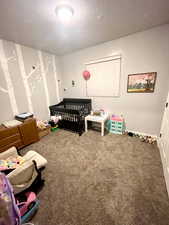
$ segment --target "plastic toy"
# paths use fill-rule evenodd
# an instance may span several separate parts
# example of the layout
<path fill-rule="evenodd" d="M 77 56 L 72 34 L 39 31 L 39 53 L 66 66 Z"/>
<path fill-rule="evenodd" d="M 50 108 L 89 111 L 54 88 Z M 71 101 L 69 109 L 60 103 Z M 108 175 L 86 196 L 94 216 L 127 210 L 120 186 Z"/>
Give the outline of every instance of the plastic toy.
<path fill-rule="evenodd" d="M 118 134 L 124 134 L 125 130 L 125 126 L 124 119 L 122 116 L 114 115 L 113 114 L 110 120 L 108 125 L 109 129 L 110 134 L 111 133 Z"/>
<path fill-rule="evenodd" d="M 7 225 L 21 225 L 21 222 L 19 210 L 14 197 L 13 190 L 13 189 L 7 177 L 2 173 L 0 173 L 0 210 L 1 214 L 0 219 L 0 224 Z"/>
<path fill-rule="evenodd" d="M 28 192 L 21 198 L 24 198 L 24 201 L 20 200 L 23 202 L 19 202 L 19 199 L 18 201 L 18 205 L 17 203 L 21 216 L 21 222 L 24 223 L 29 221 L 36 212 L 39 206 L 39 200 L 37 200 L 36 195 L 34 192 Z"/>

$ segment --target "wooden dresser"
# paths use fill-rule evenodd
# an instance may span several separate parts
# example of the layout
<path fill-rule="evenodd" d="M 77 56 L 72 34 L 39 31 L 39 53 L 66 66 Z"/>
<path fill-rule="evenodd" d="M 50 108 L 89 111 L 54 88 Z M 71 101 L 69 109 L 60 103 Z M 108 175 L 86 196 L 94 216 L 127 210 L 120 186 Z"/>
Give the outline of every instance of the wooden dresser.
<path fill-rule="evenodd" d="M 35 119 L 31 118 L 24 121 L 21 125 L 9 128 L 7 128 L 2 125 L 0 127 L 0 152 L 2 152 L 13 146 L 17 147 L 17 149 L 23 148 L 25 146 L 38 141 L 39 139 L 39 137 Z"/>

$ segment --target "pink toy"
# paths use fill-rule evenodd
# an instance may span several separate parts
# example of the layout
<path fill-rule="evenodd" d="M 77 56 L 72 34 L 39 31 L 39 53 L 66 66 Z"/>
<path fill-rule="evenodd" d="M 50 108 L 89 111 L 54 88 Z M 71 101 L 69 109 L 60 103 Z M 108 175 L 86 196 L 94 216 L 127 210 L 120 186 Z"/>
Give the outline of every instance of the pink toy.
<path fill-rule="evenodd" d="M 13 189 L 7 177 L 2 173 L 0 173 L 0 205 L 1 203 L 0 210 L 0 224 L 7 225 L 21 225 L 21 221 L 19 209 L 17 206 L 14 196 L 13 191 Z"/>
<path fill-rule="evenodd" d="M 25 214 L 29 209 L 33 207 L 33 206 L 36 202 L 36 194 L 33 192 L 28 192 L 24 195 L 26 195 L 25 198 L 26 196 L 26 200 L 17 204 L 18 205 L 21 217 L 25 215 Z"/>
<path fill-rule="evenodd" d="M 83 72 L 83 76 L 86 81 L 89 80 L 91 75 L 89 71 L 86 70 Z"/>

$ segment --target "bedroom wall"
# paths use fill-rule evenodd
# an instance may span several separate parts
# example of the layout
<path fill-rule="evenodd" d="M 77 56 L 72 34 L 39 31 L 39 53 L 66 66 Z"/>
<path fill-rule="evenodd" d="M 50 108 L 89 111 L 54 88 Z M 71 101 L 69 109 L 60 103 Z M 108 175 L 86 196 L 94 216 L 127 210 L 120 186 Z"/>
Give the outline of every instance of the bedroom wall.
<path fill-rule="evenodd" d="M 130 130 L 155 135 L 159 135 L 160 128 L 163 110 L 168 89 L 169 83 L 169 25 L 164 25 L 149 30 L 131 35 L 115 40 L 76 52 L 71 54 L 65 55 L 61 58 L 62 66 L 62 90 L 67 87 L 67 91 L 63 91 L 63 97 L 74 97 L 85 98 L 86 96 L 85 82 L 82 76 L 82 72 L 85 68 L 85 63 L 89 61 L 119 53 L 122 55 L 121 80 L 120 93 L 120 97 L 97 97 L 93 98 L 93 108 L 97 109 L 102 108 L 111 113 L 122 114 L 124 115 L 126 121 L 127 129 Z M 127 93 L 127 80 L 128 74 L 142 73 L 143 72 L 157 72 L 157 77 L 155 91 L 154 93 L 147 93 L 143 94 L 139 93 Z M 75 87 L 71 87 L 71 81 L 75 79 Z"/>
<path fill-rule="evenodd" d="M 59 58 L 51 54 L 33 49 L 28 47 L 19 45 L 12 42 L 9 42 L 4 40 L 0 40 L 0 108 L 1 106 L 0 115 L 0 122 L 7 120 L 13 119 L 14 115 L 24 112 L 33 112 L 36 118 L 46 120 L 49 116 L 48 105 L 56 104 L 59 100 L 59 84 L 58 80 L 60 79 L 60 65 Z"/>

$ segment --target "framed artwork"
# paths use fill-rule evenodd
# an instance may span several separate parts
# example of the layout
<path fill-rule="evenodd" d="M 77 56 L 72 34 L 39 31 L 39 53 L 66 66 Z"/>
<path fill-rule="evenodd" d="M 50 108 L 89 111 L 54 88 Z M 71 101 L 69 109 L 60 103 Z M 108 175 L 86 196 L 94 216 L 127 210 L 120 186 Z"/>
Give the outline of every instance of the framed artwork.
<path fill-rule="evenodd" d="M 155 84 L 156 80 L 157 72 L 149 72 L 147 73 L 132 74 L 128 75 L 128 77 L 127 92 L 130 93 L 149 93 L 154 92 Z"/>

